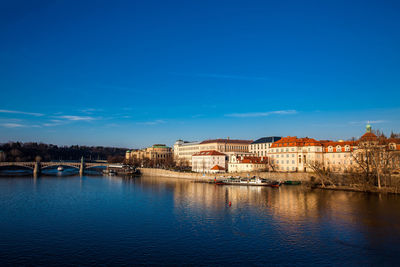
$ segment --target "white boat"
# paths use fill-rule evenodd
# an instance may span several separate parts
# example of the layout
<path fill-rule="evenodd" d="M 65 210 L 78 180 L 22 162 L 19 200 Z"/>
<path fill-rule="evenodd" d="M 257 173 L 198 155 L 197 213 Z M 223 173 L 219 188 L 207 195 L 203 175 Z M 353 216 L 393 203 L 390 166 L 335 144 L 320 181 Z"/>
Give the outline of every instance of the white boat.
<path fill-rule="evenodd" d="M 61 172 L 65 169 L 61 166 L 60 166 L 56 169 Z"/>
<path fill-rule="evenodd" d="M 228 178 L 221 181 L 217 182 L 217 184 L 224 185 L 224 184 L 229 185 L 240 185 L 259 186 L 264 186 L 277 187 L 281 186 L 279 181 L 274 181 L 266 179 L 255 177 L 251 178 Z"/>

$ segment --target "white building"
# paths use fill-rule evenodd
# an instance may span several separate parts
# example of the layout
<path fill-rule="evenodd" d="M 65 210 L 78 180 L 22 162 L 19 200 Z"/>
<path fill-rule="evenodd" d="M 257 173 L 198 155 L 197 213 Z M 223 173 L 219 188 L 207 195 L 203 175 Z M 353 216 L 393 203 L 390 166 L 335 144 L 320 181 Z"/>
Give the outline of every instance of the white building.
<path fill-rule="evenodd" d="M 281 139 L 281 137 L 273 136 L 269 136 L 271 137 L 264 137 L 257 140 L 253 142 L 249 145 L 249 152 L 253 153 L 259 157 L 263 157 L 267 156 L 268 150 L 271 147 L 272 143 L 273 143 Z"/>
<path fill-rule="evenodd" d="M 192 159 L 192 155 L 198 152 L 200 152 L 200 142 L 194 141 L 196 142 L 190 142 L 181 140 L 177 140 L 174 145 L 174 149 L 173 154 L 174 152 L 174 158 L 178 166 L 179 165 L 187 165 L 187 166 L 191 165 Z"/>
<path fill-rule="evenodd" d="M 353 157 L 354 157 L 353 152 L 357 150 L 358 142 L 356 141 L 339 141 L 335 142 L 331 141 L 322 143 L 324 150 L 324 167 L 329 170 L 333 172 L 343 172 L 347 170 L 351 170 L 351 169 L 356 167 L 356 163 Z"/>
<path fill-rule="evenodd" d="M 249 148 L 248 145 L 253 141 L 249 140 L 236 140 L 227 138 L 229 139 L 219 139 L 207 140 L 200 142 L 190 142 L 179 140 L 175 142 L 174 147 L 174 158 L 178 165 L 183 165 L 187 164 L 190 165 L 192 161 L 192 155 L 201 151 L 206 151 L 213 150 L 224 153 L 228 152 L 232 152 L 247 153 Z"/>
<path fill-rule="evenodd" d="M 233 155 L 229 157 L 228 168 L 228 172 L 245 172 L 262 171 L 266 171 L 268 168 L 268 161 L 267 157 L 245 156 L 237 156 Z"/>
<path fill-rule="evenodd" d="M 207 151 L 203 151 L 196 153 L 192 156 L 192 171 L 197 172 L 208 173 L 212 173 L 217 171 L 220 172 L 222 171 L 225 172 L 227 168 L 227 156 L 224 154 L 220 152 L 213 150 L 209 150 Z"/>

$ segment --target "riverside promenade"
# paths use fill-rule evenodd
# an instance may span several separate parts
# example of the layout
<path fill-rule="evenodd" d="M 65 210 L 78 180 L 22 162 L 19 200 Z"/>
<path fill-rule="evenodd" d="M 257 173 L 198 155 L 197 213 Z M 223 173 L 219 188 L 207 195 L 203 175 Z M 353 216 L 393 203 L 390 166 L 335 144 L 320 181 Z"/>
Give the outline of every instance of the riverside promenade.
<path fill-rule="evenodd" d="M 213 181 L 215 177 L 216 179 L 228 176 L 238 176 L 247 177 L 258 176 L 258 177 L 284 181 L 287 180 L 307 182 L 311 180 L 312 173 L 290 173 L 268 172 L 253 172 L 231 173 L 224 173 L 208 174 L 185 172 L 180 172 L 161 169 L 151 168 L 140 168 L 140 171 L 143 176 L 157 176 L 174 178 L 178 178 L 196 181 Z"/>

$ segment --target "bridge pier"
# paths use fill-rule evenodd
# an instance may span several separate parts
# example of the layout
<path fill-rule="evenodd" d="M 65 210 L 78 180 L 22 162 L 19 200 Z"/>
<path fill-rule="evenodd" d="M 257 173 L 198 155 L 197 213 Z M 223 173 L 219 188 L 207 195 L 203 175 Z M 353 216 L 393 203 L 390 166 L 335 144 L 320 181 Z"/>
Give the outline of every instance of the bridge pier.
<path fill-rule="evenodd" d="M 81 161 L 79 172 L 80 176 L 83 176 L 84 174 L 85 162 L 84 164 L 84 159 L 82 156 Z"/>
<path fill-rule="evenodd" d="M 41 166 L 40 162 L 35 162 L 34 167 L 33 173 L 34 177 L 36 177 L 40 175 L 41 173 Z"/>

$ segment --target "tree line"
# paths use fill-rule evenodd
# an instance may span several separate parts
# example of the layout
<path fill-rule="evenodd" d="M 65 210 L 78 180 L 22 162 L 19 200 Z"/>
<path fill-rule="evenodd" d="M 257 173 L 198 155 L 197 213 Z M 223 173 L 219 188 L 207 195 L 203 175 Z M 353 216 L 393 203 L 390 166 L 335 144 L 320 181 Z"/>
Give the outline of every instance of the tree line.
<path fill-rule="evenodd" d="M 81 146 L 77 145 L 65 146 L 59 146 L 51 144 L 38 143 L 34 142 L 9 142 L 0 144 L 0 161 L 18 162 L 35 161 L 72 161 L 79 160 L 83 157 L 85 161 L 106 160 L 111 163 L 123 162 L 127 148 L 122 148 L 98 146 Z"/>
<path fill-rule="evenodd" d="M 351 153 L 351 159 L 355 162 L 351 167 L 345 170 L 343 174 L 333 173 L 323 162 L 317 161 L 311 161 L 307 162 L 307 166 L 311 168 L 316 175 L 317 180 L 321 183 L 322 187 L 329 185 L 333 187 L 340 185 L 348 186 L 366 191 L 377 189 L 400 193 L 400 152 L 396 147 L 400 140 L 400 135 L 392 133 L 389 138 L 379 131 L 375 131 L 376 138 L 364 141 L 359 141 L 357 149 Z"/>

